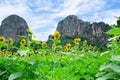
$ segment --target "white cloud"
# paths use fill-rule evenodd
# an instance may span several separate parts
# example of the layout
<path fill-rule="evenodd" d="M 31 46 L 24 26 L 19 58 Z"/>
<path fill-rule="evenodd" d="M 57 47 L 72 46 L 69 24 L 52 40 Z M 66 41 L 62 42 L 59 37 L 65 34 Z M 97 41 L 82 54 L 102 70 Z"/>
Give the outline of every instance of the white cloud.
<path fill-rule="evenodd" d="M 112 24 L 116 24 L 116 18 L 113 16 L 120 16 L 120 9 L 114 9 L 112 10 L 108 10 L 100 12 L 96 12 L 96 13 L 89 17 L 85 16 L 83 17 L 86 21 L 90 20 L 88 21 L 95 22 L 101 22 L 101 21 L 111 25 Z"/>
<path fill-rule="evenodd" d="M 59 5 L 61 6 L 59 7 L 56 9 L 55 10 L 57 11 L 52 14 L 52 17 L 56 18 L 57 17 L 62 17 L 60 16 L 64 17 L 70 15 L 71 15 L 74 14 L 72 15 L 76 14 L 83 15 L 89 12 L 97 11 L 102 9 L 104 7 L 105 3 L 103 0 L 99 1 L 100 0 L 92 0 L 94 1 L 86 0 L 75 0 L 77 1 L 71 0 L 65 0 L 65 1 L 63 5 Z"/>
<path fill-rule="evenodd" d="M 23 15 L 27 15 L 27 11 L 30 12 L 28 5 L 27 7 L 24 3 L 20 3 L 18 6 L 17 4 L 13 5 L 8 2 L 8 0 L 4 0 L 5 3 L 0 4 L 0 14 L 1 18 L 0 16 L 0 22 L 6 17 L 12 14 L 16 14 L 22 16 Z"/>
<path fill-rule="evenodd" d="M 116 24 L 116 18 L 113 16 L 120 16 L 120 9 L 112 9 L 114 10 L 110 10 L 102 12 L 101 15 L 103 15 L 102 18 L 103 16 L 102 21 L 103 21 L 109 24 Z"/>
<path fill-rule="evenodd" d="M 48 37 L 51 33 L 53 36 L 53 34 L 55 30 L 55 28 L 51 28 L 53 29 L 49 29 L 49 30 L 45 32 L 40 32 L 33 35 L 35 35 L 37 40 L 41 40 L 44 41 L 48 40 Z"/>

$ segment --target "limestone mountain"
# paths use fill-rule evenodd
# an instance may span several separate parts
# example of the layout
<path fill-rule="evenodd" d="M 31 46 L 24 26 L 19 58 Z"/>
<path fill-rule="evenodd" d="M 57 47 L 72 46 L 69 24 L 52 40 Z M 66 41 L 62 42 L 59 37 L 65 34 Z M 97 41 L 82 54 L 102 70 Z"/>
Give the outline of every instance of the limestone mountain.
<path fill-rule="evenodd" d="M 78 18 L 78 17 L 74 15 L 70 15 L 66 17 L 66 18 L 59 22 L 56 30 L 59 31 L 62 37 L 67 36 L 78 36 L 82 38 L 82 39 L 86 39 L 91 42 L 91 43 L 97 45 L 95 44 L 103 46 L 104 45 L 107 43 L 107 40 L 109 36 L 106 34 L 104 33 L 110 29 L 112 28 L 107 24 L 106 24 L 103 22 L 95 22 L 91 24 L 90 22 L 86 22 Z"/>
<path fill-rule="evenodd" d="M 9 38 L 11 37 L 12 38 L 15 40 L 19 38 L 18 37 L 21 35 L 22 36 L 27 36 L 27 29 L 29 28 L 25 20 L 19 16 L 15 15 L 11 15 L 9 16 L 2 21 L 0 28 L 0 36 L 3 36 L 8 39 Z"/>

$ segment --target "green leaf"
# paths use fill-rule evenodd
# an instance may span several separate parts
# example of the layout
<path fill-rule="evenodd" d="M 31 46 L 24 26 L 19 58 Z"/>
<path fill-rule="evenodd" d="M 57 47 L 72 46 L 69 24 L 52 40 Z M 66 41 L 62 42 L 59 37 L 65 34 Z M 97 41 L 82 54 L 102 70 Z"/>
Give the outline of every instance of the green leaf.
<path fill-rule="evenodd" d="M 114 16 L 116 19 L 120 20 L 120 17 Z"/>
<path fill-rule="evenodd" d="M 103 66 L 102 64 L 99 70 L 101 71 L 105 69 L 110 67 L 112 65 L 110 64 L 104 64 Z"/>
<path fill-rule="evenodd" d="M 120 73 L 120 66 L 115 64 L 114 65 L 112 64 L 108 64 L 106 65 L 102 65 L 99 70 L 101 71 L 107 68 L 111 69 L 116 72 L 119 73 Z"/>
<path fill-rule="evenodd" d="M 111 69 L 116 72 L 119 73 L 120 73 L 120 66 L 115 64 L 113 65 L 111 65 L 110 68 Z"/>
<path fill-rule="evenodd" d="M 115 56 L 117 55 L 115 55 L 111 57 L 111 61 L 120 61 L 120 55 Z"/>
<path fill-rule="evenodd" d="M 19 49 L 15 46 L 10 46 L 10 48 L 15 49 Z"/>
<path fill-rule="evenodd" d="M 19 38 L 24 39 L 27 37 L 25 36 L 21 36 L 20 34 Z"/>
<path fill-rule="evenodd" d="M 6 73 L 8 71 L 6 70 L 1 72 L 0 71 L 0 76 Z"/>
<path fill-rule="evenodd" d="M 106 73 L 104 72 L 100 72 L 96 74 L 95 77 L 99 77 L 104 75 Z"/>
<path fill-rule="evenodd" d="M 114 36 L 116 37 L 109 38 L 108 41 L 110 41 L 115 40 L 119 38 L 119 36 Z M 109 43 L 109 45 L 110 45 L 110 44 Z"/>
<path fill-rule="evenodd" d="M 107 80 L 107 79 L 112 77 L 113 73 L 109 73 L 105 75 L 96 79 L 97 80 Z"/>
<path fill-rule="evenodd" d="M 31 29 L 27 29 L 27 31 L 29 34 L 33 34 L 33 31 Z"/>
<path fill-rule="evenodd" d="M 21 50 L 27 50 L 28 48 L 22 45 L 20 47 Z"/>
<path fill-rule="evenodd" d="M 23 56 L 25 54 L 29 53 L 31 51 L 29 50 L 18 50 L 17 52 L 21 55 L 19 56 Z"/>
<path fill-rule="evenodd" d="M 32 43 L 39 44 L 41 44 L 41 42 L 37 40 L 32 40 Z"/>
<path fill-rule="evenodd" d="M 15 57 L 7 57 L 4 59 L 13 60 L 17 60 L 19 58 Z"/>
<path fill-rule="evenodd" d="M 61 49 L 64 48 L 60 45 L 61 46 L 56 46 L 57 49 Z"/>
<path fill-rule="evenodd" d="M 28 62 L 29 64 L 33 65 L 37 62 L 34 60 L 32 60 Z"/>
<path fill-rule="evenodd" d="M 57 44 L 61 43 L 61 41 L 59 40 L 55 40 L 56 45 Z"/>
<path fill-rule="evenodd" d="M 112 29 L 106 32 L 108 34 L 120 34 L 120 28 L 116 28 Z"/>
<path fill-rule="evenodd" d="M 47 73 L 49 69 L 49 66 L 47 65 L 41 65 L 39 69 L 40 73 L 44 74 L 48 74 Z"/>
<path fill-rule="evenodd" d="M 111 51 L 106 51 L 102 53 L 99 55 L 102 56 L 105 54 L 111 53 L 109 52 Z"/>
<path fill-rule="evenodd" d="M 25 54 L 30 53 L 30 49 L 29 48 L 22 45 L 21 45 L 19 50 L 17 52 L 22 56 Z"/>
<path fill-rule="evenodd" d="M 15 72 L 17 73 L 13 73 L 9 76 L 8 80 L 13 80 L 18 78 L 24 73 L 20 72 Z"/>

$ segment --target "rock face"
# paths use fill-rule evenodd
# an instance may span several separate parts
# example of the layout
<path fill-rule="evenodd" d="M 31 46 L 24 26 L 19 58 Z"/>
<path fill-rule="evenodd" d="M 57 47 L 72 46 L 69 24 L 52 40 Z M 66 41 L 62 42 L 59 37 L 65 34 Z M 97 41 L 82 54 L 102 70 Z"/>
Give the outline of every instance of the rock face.
<path fill-rule="evenodd" d="M 59 22 L 57 27 L 57 31 L 59 31 L 62 37 L 65 36 L 77 36 L 81 37 L 90 41 L 94 44 L 96 44 L 105 45 L 107 41 L 108 37 L 108 35 L 104 33 L 110 29 L 112 28 L 107 24 L 106 24 L 103 22 L 99 22 L 97 23 L 95 22 L 91 24 L 90 22 L 86 22 L 82 20 L 80 20 L 77 16 L 73 15 L 69 15 L 71 16 L 68 16 L 63 20 Z"/>
<path fill-rule="evenodd" d="M 27 32 L 26 32 L 28 28 L 28 26 L 25 20 L 22 18 L 16 15 L 11 15 L 9 16 L 3 20 L 1 25 L 0 28 L 0 36 L 3 36 L 8 39 L 9 38 L 11 37 L 12 38 L 15 40 L 19 38 L 18 37 L 21 35 L 22 36 L 26 36 L 27 34 Z"/>

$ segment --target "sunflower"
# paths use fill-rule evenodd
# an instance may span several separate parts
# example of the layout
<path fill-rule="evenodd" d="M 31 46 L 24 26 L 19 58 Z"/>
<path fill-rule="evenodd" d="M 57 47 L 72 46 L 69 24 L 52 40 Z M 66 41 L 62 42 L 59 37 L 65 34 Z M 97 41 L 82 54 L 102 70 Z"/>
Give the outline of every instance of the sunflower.
<path fill-rule="evenodd" d="M 89 45 L 89 49 L 93 48 L 92 47 L 92 45 Z"/>
<path fill-rule="evenodd" d="M 94 46 L 94 49 L 96 49 L 96 46 Z"/>
<path fill-rule="evenodd" d="M 9 39 L 9 43 L 11 46 L 14 42 L 12 38 Z"/>
<path fill-rule="evenodd" d="M 79 38 L 75 38 L 73 42 L 75 43 L 73 44 L 80 44 L 78 43 L 82 40 Z"/>
<path fill-rule="evenodd" d="M 114 34 L 114 38 L 115 37 L 118 35 Z"/>
<path fill-rule="evenodd" d="M 27 31 L 29 34 L 33 34 L 33 31 L 31 29 L 27 29 Z"/>
<path fill-rule="evenodd" d="M 16 56 L 19 54 L 16 52 L 14 52 L 13 55 Z"/>
<path fill-rule="evenodd" d="M 52 44 L 52 49 L 55 49 L 56 45 L 54 44 Z"/>
<path fill-rule="evenodd" d="M 7 53 L 3 52 L 2 51 L 1 56 L 5 56 L 6 54 Z"/>
<path fill-rule="evenodd" d="M 67 50 L 68 49 L 64 48 L 63 52 L 66 52 Z"/>
<path fill-rule="evenodd" d="M 38 37 L 35 35 L 33 35 L 33 38 L 36 39 Z"/>
<path fill-rule="evenodd" d="M 7 52 L 8 56 L 12 56 L 12 52 L 10 51 Z"/>
<path fill-rule="evenodd" d="M 5 37 L 1 36 L 0 37 L 0 42 L 4 43 L 6 41 Z"/>
<path fill-rule="evenodd" d="M 46 48 L 47 46 L 46 42 L 42 42 L 42 48 Z"/>
<path fill-rule="evenodd" d="M 24 39 L 23 38 L 20 42 L 21 45 L 25 45 L 26 44 L 26 40 Z"/>
<path fill-rule="evenodd" d="M 84 40 L 83 45 L 86 46 L 87 44 L 87 40 Z"/>
<path fill-rule="evenodd" d="M 31 45 L 32 42 L 29 40 L 28 41 L 28 45 Z"/>
<path fill-rule="evenodd" d="M 66 48 L 68 51 L 71 47 L 71 44 L 69 43 L 66 44 Z"/>
<path fill-rule="evenodd" d="M 97 53 L 99 53 L 98 49 L 96 52 Z"/>
<path fill-rule="evenodd" d="M 54 40 L 58 40 L 60 37 L 60 33 L 57 31 L 55 31 L 54 34 Z"/>
<path fill-rule="evenodd" d="M 30 56 L 26 53 L 22 56 L 26 57 Z"/>

